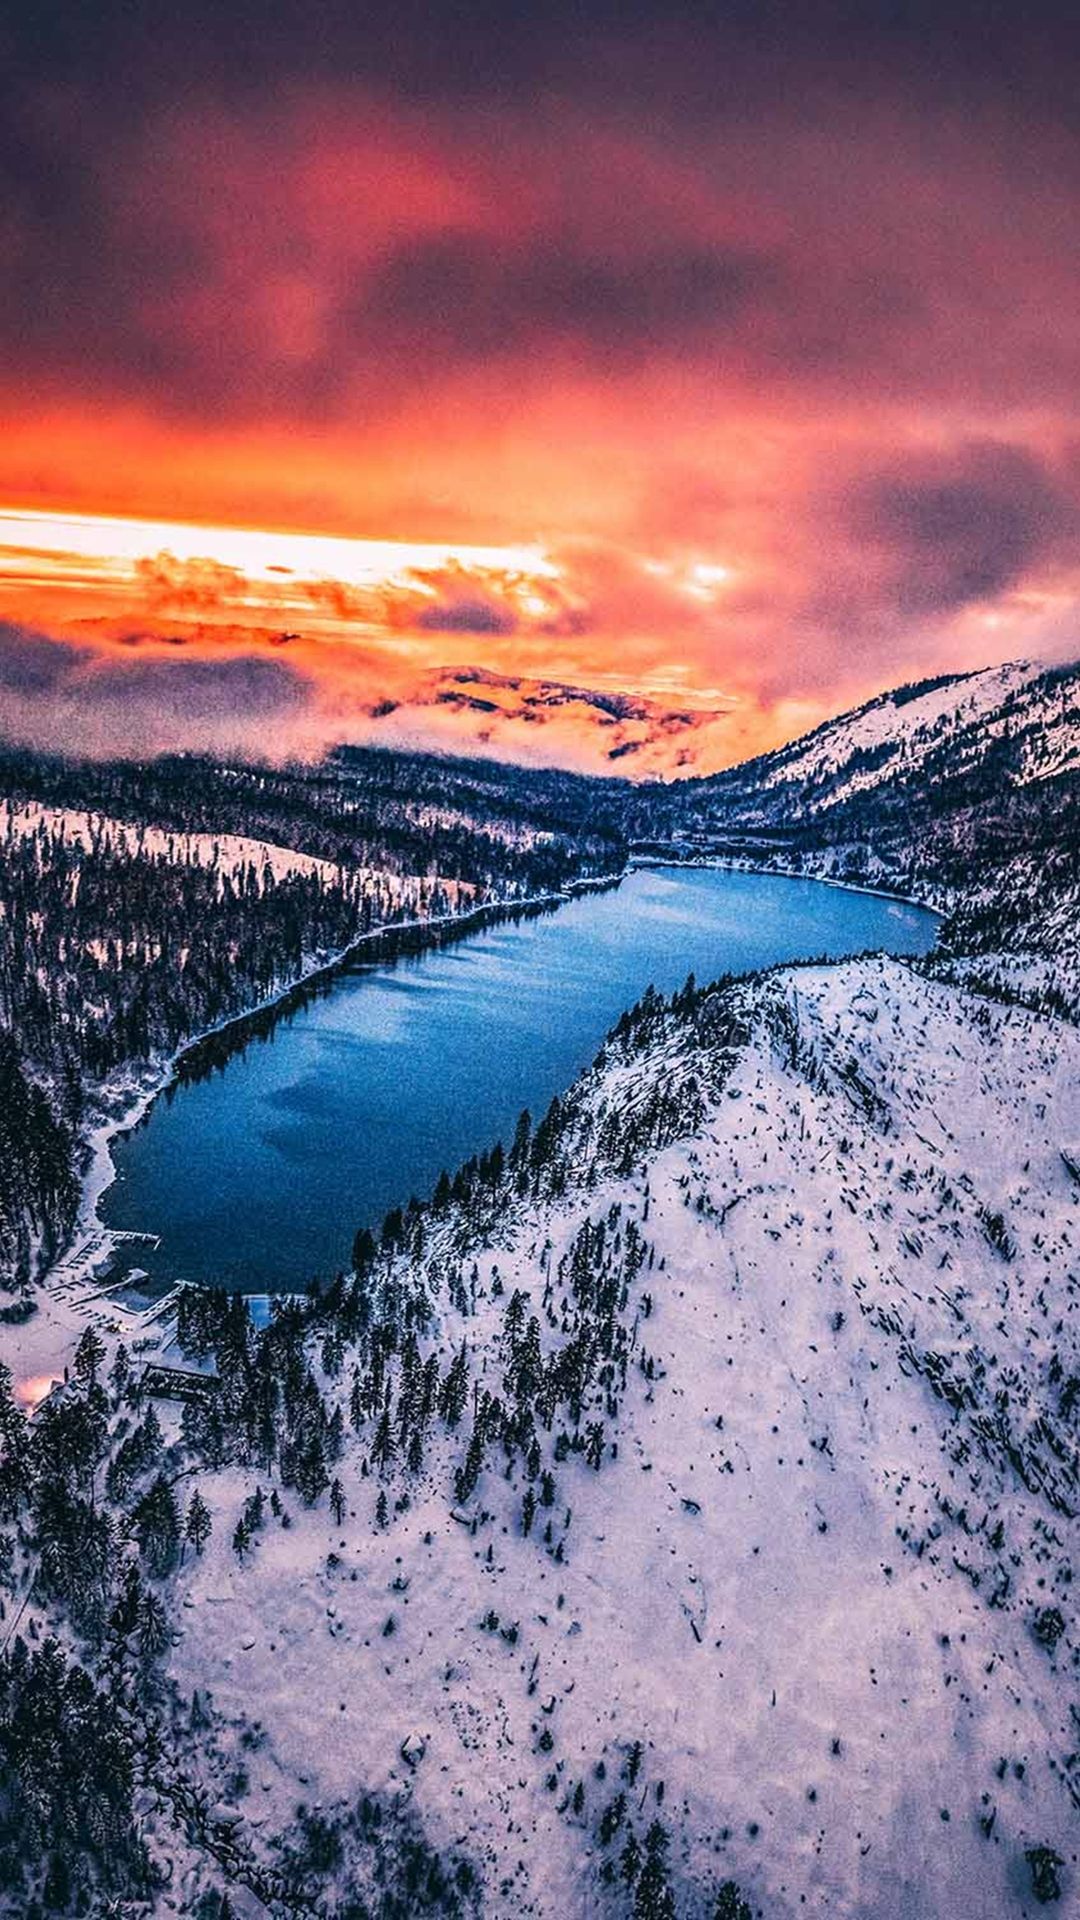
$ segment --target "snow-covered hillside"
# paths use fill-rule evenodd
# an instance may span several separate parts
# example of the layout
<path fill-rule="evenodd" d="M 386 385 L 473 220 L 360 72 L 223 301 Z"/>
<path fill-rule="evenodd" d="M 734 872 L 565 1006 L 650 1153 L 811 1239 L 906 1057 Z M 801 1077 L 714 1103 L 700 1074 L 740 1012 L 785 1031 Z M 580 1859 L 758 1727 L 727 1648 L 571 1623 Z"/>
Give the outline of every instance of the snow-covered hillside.
<path fill-rule="evenodd" d="M 473 1863 L 489 1916 L 651 1913 L 622 1871 L 628 1839 L 662 1823 L 676 1911 L 710 1919 L 727 1880 L 763 1915 L 1030 1915 L 1044 1848 L 1072 1894 L 1080 1784 L 1071 1679 L 1080 1649 L 1072 1598 L 1080 1357 L 1076 1144 L 1080 1139 L 1080 1041 L 1074 1030 L 887 960 L 782 973 L 640 1021 L 566 1104 L 557 1151 L 563 1195 L 511 1201 L 474 1245 L 459 1213 L 432 1224 L 424 1254 L 373 1277 L 373 1288 L 433 1304 L 418 1350 L 445 1374 L 465 1341 L 469 1410 L 455 1430 L 433 1417 L 419 1466 L 395 1449 L 376 1469 L 378 1417 L 349 1419 L 354 1350 L 315 1346 L 322 1389 L 344 1414 L 340 1513 L 287 1492 L 240 1559 L 230 1542 L 246 1501 L 277 1476 L 239 1465 L 198 1475 L 215 1533 L 178 1575 L 178 1634 L 168 1665 L 182 1696 L 210 1700 L 232 1835 L 266 1870 L 303 1804 L 333 1826 L 364 1790 L 417 1817 L 432 1847 Z M 514 1405 L 533 1317 L 544 1365 L 582 1336 L 617 1357 L 536 1428 L 540 1459 L 493 1440 L 472 1486 L 460 1478 L 484 1392 Z M 399 1358 L 388 1362 L 385 1402 L 396 1419 L 406 1397 Z M 331 1884 L 364 1855 L 346 1835 Z M 206 1869 L 190 1863 L 180 1902 L 193 1901 Z M 612 1313 L 625 1332 L 625 1350 L 599 1330 Z"/>
<path fill-rule="evenodd" d="M 1080 663 L 1051 669 L 1024 663 L 899 689 L 775 752 L 711 779 L 673 788 L 641 790 L 627 805 L 631 833 L 638 843 L 678 850 L 683 856 L 735 858 L 753 865 L 807 872 L 920 897 L 954 916 L 950 937 L 958 947 L 1074 943 L 1080 920 Z"/>
<path fill-rule="evenodd" d="M 1040 663 L 1020 662 L 889 692 L 768 757 L 761 765 L 763 794 L 782 789 L 789 818 L 811 811 L 827 811 L 891 783 L 947 774 L 951 780 L 977 772 L 1001 746 L 1011 746 L 1017 755 L 1011 776 L 1019 785 L 1080 769 L 1080 702 L 1077 670 L 1048 672 Z"/>
<path fill-rule="evenodd" d="M 38 838 L 46 849 L 51 843 L 98 850 L 106 854 L 159 860 L 183 866 L 211 867 L 233 880 L 250 871 L 258 884 L 267 874 L 277 881 L 299 874 L 330 882 L 340 877 L 340 870 L 332 862 L 254 837 L 227 833 L 172 831 L 144 823 L 119 820 L 106 815 L 45 805 L 37 801 L 0 800 L 0 849 L 5 840 Z"/>
<path fill-rule="evenodd" d="M 783 784 L 803 787 L 808 801 L 822 788 L 821 804 L 833 806 L 855 793 L 869 791 L 898 774 L 911 775 L 931 754 L 950 746 L 960 761 L 971 754 L 974 742 L 987 743 L 1009 725 L 1009 710 L 1044 670 L 1038 663 L 1022 662 L 931 682 L 920 688 L 889 691 L 856 710 L 828 723 L 810 735 L 772 756 L 763 784 L 768 790 Z M 1080 749 L 1080 725 L 1070 725 L 1064 752 L 1074 758 Z M 1042 730 L 1051 718 L 1044 699 L 1033 717 Z"/>
<path fill-rule="evenodd" d="M 702 826 L 789 829 L 813 821 L 821 824 L 848 807 L 894 791 L 931 792 L 938 786 L 1005 776 L 1009 784 L 1021 787 L 1080 769 L 1080 665 L 1051 669 L 1035 662 L 1021 662 L 943 678 L 889 691 L 785 747 L 705 781 L 692 782 L 668 796 L 672 816 Z"/>

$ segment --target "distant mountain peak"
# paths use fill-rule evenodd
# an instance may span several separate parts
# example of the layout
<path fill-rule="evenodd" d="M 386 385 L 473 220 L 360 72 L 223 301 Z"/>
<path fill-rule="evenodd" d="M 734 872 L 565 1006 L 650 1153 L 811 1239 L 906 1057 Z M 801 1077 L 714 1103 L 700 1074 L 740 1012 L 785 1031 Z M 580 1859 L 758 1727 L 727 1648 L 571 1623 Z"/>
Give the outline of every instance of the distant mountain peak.
<path fill-rule="evenodd" d="M 415 748 L 435 748 L 600 773 L 617 771 L 641 778 L 707 769 L 730 755 L 725 745 L 731 706 L 703 705 L 618 689 L 590 687 L 562 680 L 501 673 L 473 665 L 456 665 L 424 674 L 395 696 L 372 702 L 368 717 L 377 724 L 372 743 Z"/>

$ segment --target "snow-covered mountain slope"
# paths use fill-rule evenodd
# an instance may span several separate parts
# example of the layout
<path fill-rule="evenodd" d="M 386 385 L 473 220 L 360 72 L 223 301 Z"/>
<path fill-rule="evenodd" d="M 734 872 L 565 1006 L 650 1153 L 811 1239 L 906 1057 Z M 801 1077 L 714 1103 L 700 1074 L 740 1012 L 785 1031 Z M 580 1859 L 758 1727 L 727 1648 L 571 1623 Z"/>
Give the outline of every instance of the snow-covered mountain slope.
<path fill-rule="evenodd" d="M 638 1013 L 560 1110 L 536 1198 L 506 1180 L 492 1203 L 427 1218 L 420 1255 L 374 1265 L 368 1334 L 314 1344 L 322 1389 L 343 1411 L 340 1513 L 287 1492 L 241 1561 L 229 1544 L 246 1499 L 279 1483 L 252 1465 L 198 1472 L 215 1533 L 181 1571 L 169 1675 L 212 1716 L 218 1755 L 206 1792 L 228 1795 L 234 1845 L 265 1874 L 301 1817 L 336 1831 L 363 1790 L 418 1822 L 436 1852 L 472 1864 L 487 1917 L 738 1913 L 732 1880 L 756 1915 L 878 1916 L 1031 1915 L 1046 1871 L 1072 1897 L 1077 1884 L 1078 1736 L 1073 1681 L 1080 1648 L 1073 1593 L 1080 1387 L 1077 1144 L 1080 1140 L 1080 1035 L 1056 1020 L 883 959 L 786 972 Z M 440 1378 L 465 1351 L 461 1423 L 423 1420 L 422 1459 L 406 1457 L 416 1372 L 435 1355 Z M 386 1355 L 376 1391 L 355 1425 L 354 1362 L 369 1379 L 371 1327 L 384 1312 L 417 1331 L 417 1351 Z M 346 1821 L 327 1856 L 325 1887 L 364 1886 L 371 1856 Z M 626 1876 L 655 1821 L 663 1826 L 672 1906 L 655 1904 L 643 1869 Z M 180 1905 L 191 1910 L 207 1863 L 181 1862 Z M 378 1467 L 382 1405 L 393 1452 Z"/>
<path fill-rule="evenodd" d="M 255 888 L 297 877 L 314 879 L 330 886 L 347 878 L 360 894 L 369 896 L 382 914 L 421 910 L 434 884 L 451 909 L 466 908 L 478 890 L 468 883 L 439 876 L 422 878 L 357 864 L 346 866 L 250 835 L 174 830 L 82 810 L 54 807 L 31 800 L 0 799 L 0 854 L 6 842 L 38 841 L 44 861 L 58 848 L 89 850 L 108 858 L 145 860 L 174 866 L 212 869 L 222 884 L 247 878 Z"/>
<path fill-rule="evenodd" d="M 832 807 L 856 793 L 868 792 L 899 775 L 910 777 L 931 757 L 949 749 L 955 770 L 986 752 L 990 743 L 1005 733 L 1019 710 L 1047 748 L 1042 764 L 1046 772 L 1056 771 L 1080 757 L 1080 719 L 1065 717 L 1043 687 L 1031 698 L 1032 683 L 1042 678 L 1045 670 L 1036 663 L 1015 663 L 888 692 L 772 756 L 763 784 L 767 791 L 782 785 L 802 789 L 803 804 Z M 1034 757 L 1025 777 L 1032 777 L 1040 762 Z"/>
<path fill-rule="evenodd" d="M 665 789 L 643 789 L 628 801 L 630 829 L 638 841 L 820 874 L 917 895 L 963 918 L 959 937 L 966 945 L 1056 941 L 1064 927 L 1080 925 L 1080 666 L 1053 669 L 1019 664 L 897 690 L 823 727 L 799 742 L 714 778 Z"/>
<path fill-rule="evenodd" d="M 820 822 L 854 802 L 887 797 L 892 790 L 918 791 L 1000 777 L 1017 787 L 1080 770 L 1080 665 L 1049 669 L 1037 663 L 1023 662 L 934 680 L 888 692 L 785 747 L 707 780 L 686 783 L 668 796 L 672 816 L 685 824 L 789 829 L 814 820 Z"/>
<path fill-rule="evenodd" d="M 1010 776 L 1018 785 L 1080 768 L 1080 668 L 1050 671 L 1037 663 L 1022 662 L 891 691 L 755 764 L 764 809 L 781 799 L 786 821 L 829 810 L 890 784 L 971 776 L 1004 749 L 1009 753 Z"/>
<path fill-rule="evenodd" d="M 232 879 L 250 869 L 259 880 L 267 871 L 277 880 L 296 874 L 333 879 L 338 871 L 331 862 L 259 839 L 230 833 L 176 832 L 146 824 L 119 820 L 82 810 L 54 807 L 31 800 L 0 800 L 0 846 L 8 837 L 21 840 L 37 837 L 47 846 L 53 841 L 86 849 L 98 847 L 107 853 L 163 860 L 171 863 L 215 868 Z"/>

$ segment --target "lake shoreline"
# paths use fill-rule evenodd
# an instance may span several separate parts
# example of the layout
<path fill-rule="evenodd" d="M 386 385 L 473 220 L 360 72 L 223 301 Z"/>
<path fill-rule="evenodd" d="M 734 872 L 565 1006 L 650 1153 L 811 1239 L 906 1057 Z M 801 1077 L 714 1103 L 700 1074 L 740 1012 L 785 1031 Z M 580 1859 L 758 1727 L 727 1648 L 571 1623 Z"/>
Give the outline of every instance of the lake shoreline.
<path fill-rule="evenodd" d="M 144 1266 L 154 1281 L 200 1280 L 239 1292 L 295 1290 L 343 1268 L 359 1224 L 377 1232 L 385 1217 L 495 1139 L 509 1140 L 524 1108 L 537 1117 L 589 1066 L 611 1028 L 651 982 L 663 995 L 678 991 L 691 971 L 699 981 L 874 951 L 926 953 L 936 940 L 937 916 L 841 888 L 769 874 L 673 866 L 665 871 L 631 870 L 570 894 L 488 904 L 445 925 L 393 928 L 365 941 L 295 995 L 186 1051 L 147 1123 L 110 1142 L 118 1178 L 97 1210 L 107 1228 L 160 1231 L 163 1244 L 146 1254 L 123 1248 L 114 1272 Z"/>
<path fill-rule="evenodd" d="M 314 955 L 305 971 L 252 1007 L 246 1008 L 193 1035 L 166 1058 L 118 1074 L 100 1090 L 95 1102 L 97 1117 L 85 1136 L 79 1210 L 76 1225 L 63 1250 L 38 1279 L 46 1289 L 61 1268 L 69 1279 L 74 1269 L 84 1283 L 99 1280 L 116 1253 L 117 1234 L 100 1216 L 101 1201 L 117 1177 L 114 1146 L 143 1123 L 157 1099 L 193 1081 L 208 1077 L 260 1037 L 268 1037 L 279 1023 L 290 1019 L 359 966 L 381 967 L 464 940 L 490 926 L 552 914 L 582 895 L 618 890 L 636 870 L 724 871 L 768 878 L 805 880 L 843 892 L 894 901 L 941 917 L 939 908 L 883 889 L 863 887 L 841 880 L 722 857 L 697 856 L 687 859 L 634 852 L 617 872 L 577 878 L 558 891 L 511 900 L 488 901 L 453 914 L 389 923 L 365 931 L 335 953 Z"/>
<path fill-rule="evenodd" d="M 942 916 L 942 910 L 931 903 L 890 891 L 778 866 L 768 866 L 729 857 L 696 856 L 688 859 L 632 854 L 618 872 L 574 879 L 560 890 L 510 901 L 488 901 L 454 914 L 389 923 L 369 929 L 332 954 L 314 956 L 306 970 L 251 1007 L 232 1014 L 191 1036 L 166 1058 L 109 1082 L 101 1091 L 100 1103 L 112 1107 L 90 1128 L 85 1141 L 85 1166 L 76 1225 L 67 1244 L 38 1282 L 44 1285 L 57 1265 L 69 1258 L 78 1241 L 99 1235 L 111 1240 L 112 1231 L 99 1218 L 99 1204 L 117 1176 L 111 1146 L 143 1122 L 154 1102 L 170 1089 L 216 1068 L 278 1022 L 304 1007 L 369 954 L 371 965 L 394 964 L 403 956 L 433 950 L 505 921 L 553 913 L 580 895 L 617 889 L 635 869 L 720 870 L 807 880 L 844 891 L 893 901 Z M 219 1042 L 225 1043 L 211 1061 L 205 1056 Z"/>
<path fill-rule="evenodd" d="M 454 914 L 390 923 L 369 929 L 332 954 L 313 956 L 306 970 L 251 1007 L 243 1009 L 194 1034 L 165 1058 L 120 1072 L 100 1088 L 94 1102 L 100 1115 L 88 1129 L 83 1143 L 79 1206 L 72 1234 L 34 1284 L 45 1289 L 60 1267 L 69 1267 L 80 1245 L 87 1251 L 100 1242 L 84 1278 L 91 1279 L 113 1253 L 114 1233 L 99 1217 L 100 1202 L 117 1176 L 112 1154 L 113 1144 L 140 1125 L 157 1099 L 185 1080 L 183 1063 L 225 1036 L 233 1036 L 222 1058 L 244 1049 L 262 1024 L 284 1019 L 324 991 L 370 950 L 373 966 L 447 944 L 505 920 L 553 912 L 582 894 L 618 888 L 629 869 L 624 866 L 616 874 L 585 877 L 571 881 L 560 891 L 508 901 L 488 901 Z"/>
<path fill-rule="evenodd" d="M 847 892 L 890 901 L 922 910 L 942 919 L 947 917 L 948 909 L 936 905 L 931 901 L 883 887 L 876 887 L 840 879 L 835 876 L 777 864 L 765 864 L 734 856 L 713 856 L 703 855 L 686 858 L 640 855 L 631 852 L 627 865 L 627 871 L 639 868 L 698 870 L 719 870 L 811 881 Z"/>

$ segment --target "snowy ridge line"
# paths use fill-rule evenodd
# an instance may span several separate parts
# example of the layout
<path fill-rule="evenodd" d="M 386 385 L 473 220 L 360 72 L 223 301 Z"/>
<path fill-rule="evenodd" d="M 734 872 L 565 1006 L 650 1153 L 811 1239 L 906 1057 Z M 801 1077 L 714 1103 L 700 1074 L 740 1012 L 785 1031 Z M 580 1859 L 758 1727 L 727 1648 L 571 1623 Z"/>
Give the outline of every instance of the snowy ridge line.
<path fill-rule="evenodd" d="M 1041 662 L 1021 662 L 958 676 L 921 694 L 902 689 L 886 694 L 767 757 L 763 791 L 802 784 L 801 805 L 812 804 L 826 812 L 897 777 L 909 782 L 926 763 L 936 763 L 948 751 L 950 775 L 976 766 L 997 746 L 1015 737 L 1023 750 L 1015 777 L 1019 784 L 1051 777 L 1080 766 L 1080 711 L 1076 699 L 1076 667 L 1049 668 Z"/>
<path fill-rule="evenodd" d="M 254 868 L 260 876 L 268 865 L 277 881 L 294 874 L 318 875 L 325 880 L 339 879 L 345 869 L 330 861 L 257 838 L 233 834 L 160 828 L 147 823 L 129 822 L 107 814 L 55 807 L 38 801 L 0 799 L 0 840 L 9 833 L 25 839 L 41 833 L 88 849 L 96 844 L 119 853 L 207 867 L 218 865 L 232 877 L 246 868 Z M 357 866 L 346 869 L 360 877 L 372 877 L 376 870 Z"/>
<path fill-rule="evenodd" d="M 971 908 L 975 894 L 994 890 L 994 873 L 1023 846 L 1036 853 L 1051 876 L 1077 832 L 1077 774 L 1080 770 L 1080 663 L 1058 667 L 1024 663 L 887 694 L 783 748 L 712 777 L 659 791 L 641 788 L 626 804 L 631 837 L 652 846 L 671 840 L 681 852 L 706 851 L 838 878 L 930 899 L 947 910 Z"/>
<path fill-rule="evenodd" d="M 868 791 L 894 772 L 899 759 L 906 777 L 950 738 L 977 728 L 984 740 L 994 737 L 996 715 L 1022 690 L 1046 672 L 1042 663 L 1027 661 L 961 675 L 910 699 L 903 688 L 880 696 L 777 753 L 765 787 L 800 780 L 807 783 L 838 777 L 838 787 L 824 802 L 830 807 L 849 794 Z M 882 754 L 879 766 L 843 776 L 845 767 L 857 754 Z"/>

